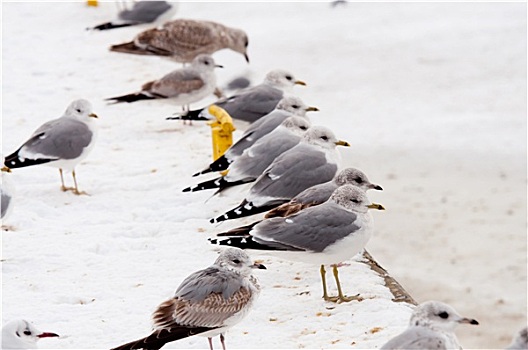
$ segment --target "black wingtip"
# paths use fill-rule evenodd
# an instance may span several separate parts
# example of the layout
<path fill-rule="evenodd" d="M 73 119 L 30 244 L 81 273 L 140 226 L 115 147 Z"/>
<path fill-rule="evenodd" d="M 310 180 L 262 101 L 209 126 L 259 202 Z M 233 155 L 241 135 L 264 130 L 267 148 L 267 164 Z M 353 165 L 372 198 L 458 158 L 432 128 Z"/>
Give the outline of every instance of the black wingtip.
<path fill-rule="evenodd" d="M 135 25 L 140 24 L 137 22 L 133 23 L 129 23 L 115 24 L 111 22 L 107 22 L 96 26 L 92 28 L 87 28 L 87 30 L 98 30 L 100 31 L 113 29 L 126 27 Z"/>
<path fill-rule="evenodd" d="M 188 188 L 185 188 L 181 191 L 184 192 L 191 192 L 191 187 L 186 187 Z"/>

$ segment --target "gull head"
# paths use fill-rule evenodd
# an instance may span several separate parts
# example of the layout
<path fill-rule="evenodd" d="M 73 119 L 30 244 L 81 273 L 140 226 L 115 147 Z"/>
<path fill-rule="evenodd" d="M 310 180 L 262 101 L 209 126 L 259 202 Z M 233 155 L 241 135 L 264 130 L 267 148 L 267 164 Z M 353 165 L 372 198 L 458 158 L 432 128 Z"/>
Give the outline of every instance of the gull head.
<path fill-rule="evenodd" d="M 229 37 L 231 38 L 230 47 L 233 50 L 241 54 L 245 57 L 247 63 L 249 63 L 249 58 L 247 54 L 247 49 L 249 42 L 247 34 L 242 30 L 238 29 L 231 28 Z"/>
<path fill-rule="evenodd" d="M 217 259 L 216 258 L 215 264 L 221 266 L 225 268 L 239 273 L 244 276 L 248 276 L 251 275 L 253 269 L 267 269 L 264 265 L 253 262 L 247 253 L 241 249 L 232 247 L 229 247 L 221 252 Z"/>
<path fill-rule="evenodd" d="M 2 349 L 36 349 L 36 343 L 40 338 L 49 337 L 58 337 L 58 334 L 46 332 L 41 332 L 28 322 L 19 318 L 18 320 L 13 320 L 5 324 L 2 329 Z"/>
<path fill-rule="evenodd" d="M 297 136 L 301 136 L 309 129 L 311 125 L 309 121 L 305 118 L 296 116 L 292 116 L 284 120 L 281 125 L 288 129 L 290 132 Z"/>
<path fill-rule="evenodd" d="M 337 139 L 334 133 L 329 129 L 323 126 L 312 126 L 303 136 L 303 141 L 313 145 L 318 146 L 324 149 L 335 149 L 336 145 L 349 146 L 348 142 L 342 141 Z"/>
<path fill-rule="evenodd" d="M 355 185 L 355 186 L 359 187 L 365 191 L 370 189 L 383 190 L 379 185 L 374 184 L 369 181 L 367 177 L 361 170 L 354 168 L 346 168 L 339 172 L 336 176 L 334 180 L 337 185 L 340 186 L 347 184 Z"/>
<path fill-rule="evenodd" d="M 291 113 L 297 116 L 305 117 L 307 111 L 318 111 L 319 109 L 315 107 L 309 107 L 305 105 L 303 101 L 299 98 L 294 96 L 287 96 L 280 100 L 275 109 L 283 110 Z"/>
<path fill-rule="evenodd" d="M 265 78 L 264 83 L 276 88 L 285 91 L 283 90 L 289 91 L 295 85 L 307 85 L 302 81 L 297 79 L 289 72 L 281 69 L 277 69 L 272 71 L 267 74 Z"/>
<path fill-rule="evenodd" d="M 79 99 L 70 103 L 70 104 L 63 115 L 69 117 L 85 122 L 92 118 L 98 118 L 97 115 L 92 112 L 92 106 L 90 102 L 84 99 Z"/>
<path fill-rule="evenodd" d="M 461 316 L 450 306 L 444 303 L 436 301 L 428 301 L 416 306 L 413 312 L 410 321 L 410 326 L 425 326 L 433 329 L 451 332 L 460 324 L 466 323 L 464 324 L 478 325 L 479 323 L 474 319 L 466 318 Z"/>
<path fill-rule="evenodd" d="M 204 71 L 213 71 L 215 67 L 216 68 L 223 68 L 223 66 L 216 64 L 212 56 L 205 54 L 200 54 L 194 58 L 192 62 L 192 66 L 197 69 Z"/>
<path fill-rule="evenodd" d="M 373 203 L 369 200 L 364 190 L 356 186 L 350 184 L 346 184 L 337 188 L 331 196 L 330 200 L 334 201 L 337 204 L 348 210 L 359 213 L 366 213 L 369 209 L 373 209 L 384 210 L 384 207 L 382 205 Z"/>

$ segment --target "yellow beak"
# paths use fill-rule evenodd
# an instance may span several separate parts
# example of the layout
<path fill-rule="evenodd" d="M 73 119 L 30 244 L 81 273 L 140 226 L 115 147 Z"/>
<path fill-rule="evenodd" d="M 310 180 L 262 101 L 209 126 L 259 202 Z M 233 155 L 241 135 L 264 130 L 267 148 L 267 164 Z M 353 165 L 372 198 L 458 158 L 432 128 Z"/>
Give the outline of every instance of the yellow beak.
<path fill-rule="evenodd" d="M 370 209 L 385 210 L 385 209 L 381 204 L 371 203 L 371 204 L 367 206 Z"/>
<path fill-rule="evenodd" d="M 11 173 L 12 171 L 11 169 L 6 166 L 5 166 L 1 168 L 1 171 L 4 172 Z"/>
<path fill-rule="evenodd" d="M 305 86 L 306 86 L 306 83 L 302 81 L 298 80 L 297 79 L 294 84 Z"/>
<path fill-rule="evenodd" d="M 350 144 L 349 143 L 345 141 L 340 140 L 336 142 L 335 143 L 335 144 L 341 146 L 350 147 Z"/>
<path fill-rule="evenodd" d="M 90 113 L 89 116 L 90 117 L 94 118 L 98 118 L 98 116 L 94 113 Z"/>
<path fill-rule="evenodd" d="M 318 111 L 320 110 L 316 107 L 310 107 L 312 106 L 306 108 L 307 113 L 309 111 Z"/>

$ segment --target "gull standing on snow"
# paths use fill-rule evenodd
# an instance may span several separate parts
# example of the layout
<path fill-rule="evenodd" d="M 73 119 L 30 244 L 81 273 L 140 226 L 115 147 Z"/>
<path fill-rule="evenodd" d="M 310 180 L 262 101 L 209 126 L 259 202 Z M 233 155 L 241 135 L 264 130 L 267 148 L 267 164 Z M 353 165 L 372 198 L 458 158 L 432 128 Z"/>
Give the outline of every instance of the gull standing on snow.
<path fill-rule="evenodd" d="M 347 142 L 338 140 L 332 131 L 325 127 L 319 126 L 313 126 L 306 132 L 298 145 L 280 155 L 272 163 L 257 179 L 240 205 L 209 221 L 213 223 L 248 216 L 269 210 L 290 200 L 304 190 L 317 184 L 329 181 L 334 177 L 337 171 L 340 156 L 336 149 L 336 145 L 349 146 Z"/>
<path fill-rule="evenodd" d="M 5 350 L 14 349 L 37 349 L 37 341 L 42 338 L 49 337 L 60 337 L 56 333 L 41 332 L 28 322 L 19 318 L 18 320 L 13 320 L 5 324 L 2 329 L 2 333 L 1 348 Z"/>
<path fill-rule="evenodd" d="M 418 305 L 414 309 L 410 319 L 409 326 L 406 331 L 390 340 L 380 348 L 385 350 L 396 349 L 462 349 L 454 332 L 455 328 L 460 324 L 466 324 L 477 325 L 479 324 L 476 320 L 462 317 L 450 306 L 441 302 L 435 301 L 429 301 Z"/>
<path fill-rule="evenodd" d="M 282 70 L 273 70 L 267 74 L 262 84 L 243 90 L 227 98 L 221 99 L 214 104 L 224 109 L 232 118 L 251 123 L 266 115 L 275 109 L 280 100 L 284 97 L 285 93 L 289 93 L 292 89 L 294 85 L 307 85 L 302 81 L 297 79 L 289 72 Z M 206 114 L 208 107 L 190 111 L 179 116 L 166 118 L 169 120 L 207 120 L 211 119 Z"/>
<path fill-rule="evenodd" d="M 528 349 L 528 331 L 527 327 L 524 327 L 524 328 L 517 332 L 509 346 L 505 349 L 507 350 L 524 349 Z"/>
<path fill-rule="evenodd" d="M 140 92 L 105 99 L 116 103 L 123 102 L 131 103 L 139 100 L 160 99 L 170 98 L 175 103 L 183 106 L 187 106 L 191 103 L 196 102 L 204 98 L 213 93 L 216 86 L 216 77 L 214 71 L 215 67 L 223 67 L 216 64 L 213 58 L 208 55 L 204 54 L 196 57 L 190 66 L 173 71 L 160 79 L 146 83 L 142 87 Z"/>
<path fill-rule="evenodd" d="M 207 181 L 201 183 L 192 187 L 185 188 L 183 192 L 193 192 L 208 189 L 218 188 L 217 194 L 230 187 L 255 181 L 270 164 L 281 154 L 297 145 L 300 141 L 302 136 L 310 128 L 310 122 L 305 118 L 293 116 L 287 119 L 270 133 L 259 139 L 255 144 L 248 148 L 229 166 L 227 175 Z"/>
<path fill-rule="evenodd" d="M 222 251 L 212 266 L 194 273 L 187 277 L 177 289 L 174 297 L 162 303 L 152 315 L 154 327 L 154 332 L 148 337 L 117 347 L 111 350 L 140 349 L 159 349 L 166 343 L 198 334 L 208 338 L 210 349 L 213 350 L 212 341 L 213 336 L 219 335 L 223 349 L 225 349 L 224 336 L 226 331 L 239 322 L 248 314 L 260 292 L 260 286 L 256 277 L 252 275 L 253 269 L 265 269 L 264 265 L 253 263 L 245 252 L 237 248 L 229 248 Z"/>
<path fill-rule="evenodd" d="M 167 22 L 160 27 L 149 29 L 138 34 L 132 42 L 111 46 L 109 50 L 113 51 L 134 54 L 164 56 L 181 63 L 187 63 L 193 61 L 195 57 L 201 54 L 212 54 L 217 51 L 225 48 L 230 49 L 243 55 L 249 64 L 249 59 L 247 54 L 248 40 L 247 34 L 242 30 L 228 27 L 216 22 L 200 20 L 183 19 L 179 19 Z"/>
<path fill-rule="evenodd" d="M 383 206 L 370 202 L 364 190 L 352 185 L 345 185 L 336 189 L 328 201 L 322 204 L 302 210 L 297 213 L 284 218 L 280 217 L 266 219 L 245 231 L 239 229 L 236 235 L 225 238 L 210 239 L 211 243 L 238 247 L 244 249 L 254 249 L 262 251 L 271 251 L 275 255 L 290 260 L 307 262 L 320 265 L 320 270 L 323 287 L 323 298 L 328 301 L 343 302 L 359 299 L 355 297 L 347 297 L 343 294 L 338 275 L 338 264 L 354 256 L 362 251 L 372 235 L 372 217 L 368 209 L 384 210 Z M 338 297 L 328 297 L 324 265 L 333 265 L 333 272 L 338 290 Z"/>
<path fill-rule="evenodd" d="M 161 21 L 164 19 L 170 19 L 174 14 L 176 10 L 176 7 L 174 3 L 169 3 L 165 1 L 152 1 L 140 1 L 134 2 L 132 9 L 126 9 L 126 8 L 119 12 L 117 20 L 100 24 L 90 29 L 97 30 L 106 30 L 131 26 L 142 24 L 151 23 L 157 21 Z"/>
<path fill-rule="evenodd" d="M 91 104 L 87 100 L 82 99 L 71 102 L 62 117 L 48 122 L 39 127 L 27 141 L 16 151 L 5 158 L 4 165 L 12 169 L 41 164 L 46 164 L 59 168 L 61 179 L 61 190 L 66 191 L 70 190 L 77 195 L 85 193 L 79 191 L 76 179 L 75 166 L 86 157 L 93 148 L 97 129 L 94 120 L 98 116 L 93 113 Z M 64 186 L 63 170 L 71 171 L 74 183 L 74 188 Z"/>
<path fill-rule="evenodd" d="M 282 98 L 274 110 L 251 124 L 238 141 L 234 144 L 220 157 L 212 163 L 205 169 L 193 175 L 196 176 L 215 171 L 221 171 L 226 170 L 232 162 L 241 155 L 248 148 L 255 144 L 259 139 L 273 131 L 277 127 L 288 118 L 292 116 L 297 116 L 306 118 L 306 112 L 311 111 L 318 111 L 317 107 L 307 107 L 302 100 L 297 97 L 291 96 Z"/>

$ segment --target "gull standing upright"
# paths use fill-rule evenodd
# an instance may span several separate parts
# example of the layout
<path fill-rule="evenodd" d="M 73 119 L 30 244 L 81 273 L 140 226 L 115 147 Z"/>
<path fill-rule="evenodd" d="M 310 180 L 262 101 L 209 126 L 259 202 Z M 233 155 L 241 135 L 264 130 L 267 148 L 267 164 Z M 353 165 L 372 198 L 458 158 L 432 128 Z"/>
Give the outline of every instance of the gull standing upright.
<path fill-rule="evenodd" d="M 220 157 L 212 163 L 205 169 L 193 175 L 196 176 L 214 171 L 222 171 L 227 169 L 231 163 L 237 159 L 244 151 L 255 143 L 261 138 L 271 132 L 289 117 L 293 116 L 297 116 L 306 118 L 306 112 L 311 111 L 318 111 L 317 107 L 307 107 L 300 98 L 292 96 L 282 98 L 274 110 L 251 124 L 238 141 L 234 144 Z"/>
<path fill-rule="evenodd" d="M 179 19 L 167 22 L 160 27 L 149 29 L 138 34 L 132 42 L 110 46 L 110 51 L 144 55 L 151 55 L 168 57 L 180 63 L 187 63 L 193 61 L 199 54 L 212 54 L 217 51 L 223 49 L 230 49 L 243 55 L 249 64 L 249 59 L 247 54 L 248 40 L 247 34 L 242 30 L 228 27 L 216 22 L 200 20 L 182 19 Z"/>
<path fill-rule="evenodd" d="M 260 138 L 257 142 L 247 149 L 229 166 L 227 175 L 207 181 L 201 183 L 192 187 L 185 188 L 183 192 L 193 192 L 208 189 L 218 188 L 215 195 L 230 187 L 255 181 L 270 164 L 281 154 L 295 146 L 300 142 L 301 138 L 310 126 L 310 122 L 306 119 L 301 117 L 293 116 L 287 119 L 270 133 Z"/>
<path fill-rule="evenodd" d="M 113 21 L 104 23 L 88 29 L 97 30 L 106 30 L 131 26 L 142 24 L 151 23 L 157 21 L 161 21 L 164 19 L 170 19 L 176 11 L 175 3 L 169 3 L 166 1 L 152 1 L 140 1 L 134 2 L 133 6 L 130 10 L 126 8 L 119 12 L 118 19 Z"/>
<path fill-rule="evenodd" d="M 295 214 L 285 217 L 267 218 L 248 230 L 238 229 L 235 235 L 224 238 L 210 239 L 211 243 L 238 247 L 244 249 L 252 249 L 271 252 L 275 255 L 290 260 L 307 262 L 320 265 L 320 270 L 323 287 L 323 298 L 328 301 L 343 302 L 360 299 L 356 297 L 347 297 L 343 294 L 338 276 L 338 264 L 354 256 L 362 251 L 372 235 L 372 218 L 367 209 L 384 210 L 383 206 L 370 202 L 364 190 L 352 185 L 344 185 L 335 190 L 329 200 L 322 204 L 302 210 Z M 338 297 L 328 297 L 324 265 L 331 264 L 338 291 Z M 218 236 L 230 235 L 226 233 Z"/>
<path fill-rule="evenodd" d="M 305 133 L 299 144 L 277 157 L 257 179 L 240 205 L 209 221 L 213 223 L 233 219 L 255 214 L 269 210 L 290 200 L 304 190 L 314 185 L 330 181 L 336 174 L 340 160 L 340 156 L 336 149 L 336 145 L 349 146 L 345 141 L 337 140 L 333 132 L 326 127 L 314 126 Z"/>
<path fill-rule="evenodd" d="M 42 338 L 49 337 L 60 337 L 57 334 L 48 332 L 42 332 L 37 329 L 30 323 L 21 319 L 13 320 L 5 324 L 2 329 L 1 349 L 7 350 L 12 349 L 37 349 L 37 341 Z"/>
<path fill-rule="evenodd" d="M 62 192 L 70 190 L 77 195 L 86 193 L 79 191 L 76 179 L 75 166 L 85 158 L 93 148 L 96 137 L 97 129 L 94 119 L 98 116 L 93 113 L 91 104 L 87 100 L 82 99 L 71 102 L 62 117 L 48 122 L 39 127 L 21 147 L 13 153 L 5 158 L 4 165 L 12 169 L 41 164 L 46 164 L 59 168 Z M 71 171 L 74 183 L 74 188 L 64 186 L 63 170 Z"/>
<path fill-rule="evenodd" d="M 225 332 L 238 323 L 248 314 L 260 292 L 260 286 L 256 277 L 252 275 L 253 269 L 265 269 L 264 265 L 253 263 L 245 252 L 237 248 L 229 248 L 222 251 L 213 265 L 205 269 L 197 271 L 186 278 L 177 289 L 174 297 L 162 303 L 152 315 L 154 327 L 154 332 L 146 337 L 117 347 L 111 350 L 140 349 L 158 349 L 167 343 L 197 334 L 208 337 L 210 349 L 213 350 L 212 338 L 219 334 L 222 346 L 225 350 Z"/>
<path fill-rule="evenodd" d="M 462 349 L 454 332 L 455 328 L 460 324 L 464 324 L 479 325 L 478 321 L 460 316 L 451 306 L 437 301 L 428 301 L 416 306 L 411 316 L 408 328 L 404 332 L 388 341 L 380 348 L 385 350 L 396 349 Z"/>
<path fill-rule="evenodd" d="M 140 92 L 125 95 L 106 99 L 108 101 L 114 101 L 115 103 L 124 102 L 130 103 L 141 100 L 158 99 L 165 99 L 169 98 L 175 103 L 183 106 L 184 111 L 188 108 L 189 104 L 200 100 L 213 93 L 216 86 L 216 77 L 214 72 L 214 68 L 222 66 L 216 64 L 213 58 L 208 55 L 204 54 L 196 57 L 190 66 L 173 71 L 160 79 L 145 83 Z"/>
<path fill-rule="evenodd" d="M 224 109 L 232 118 L 252 123 L 274 110 L 279 102 L 285 95 L 291 91 L 294 85 L 307 85 L 302 81 L 296 79 L 291 73 L 284 70 L 277 69 L 272 71 L 267 74 L 262 84 L 242 90 L 234 95 L 221 99 L 214 104 Z M 193 110 L 179 116 L 166 118 L 169 120 L 207 120 L 211 119 L 206 114 L 209 106 L 201 109 Z"/>

